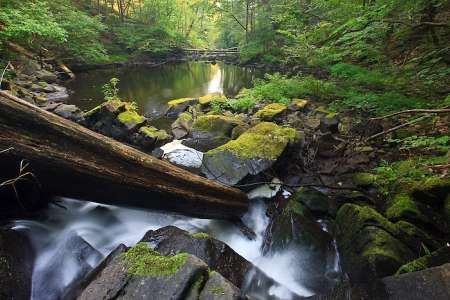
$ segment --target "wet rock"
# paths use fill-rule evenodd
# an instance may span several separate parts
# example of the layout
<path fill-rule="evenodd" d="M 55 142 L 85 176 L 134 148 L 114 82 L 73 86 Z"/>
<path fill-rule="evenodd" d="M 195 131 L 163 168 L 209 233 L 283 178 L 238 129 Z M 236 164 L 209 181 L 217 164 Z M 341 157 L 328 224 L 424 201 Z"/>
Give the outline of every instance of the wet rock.
<path fill-rule="evenodd" d="M 34 74 L 37 78 L 38 79 L 44 81 L 48 83 L 52 83 L 56 82 L 58 78 L 56 74 L 52 72 L 45 70 L 38 70 L 40 71 L 36 71 Z"/>
<path fill-rule="evenodd" d="M 383 299 L 404 300 L 402 299 L 415 300 L 431 299 L 436 300 L 446 300 L 450 298 L 450 264 L 446 264 L 439 267 L 428 269 L 422 271 L 387 277 L 382 280 L 386 290 L 387 296 Z"/>
<path fill-rule="evenodd" d="M 102 259 L 102 255 L 81 237 L 74 232 L 69 232 L 63 240 L 61 240 L 53 251 L 51 260 L 38 262 L 36 269 L 34 271 L 34 281 L 35 287 L 33 290 L 33 297 L 37 299 L 58 299 L 64 293 L 64 289 L 69 282 L 80 280 L 86 274 L 91 271 L 96 264 Z M 61 281 L 62 277 L 66 280 Z"/>
<path fill-rule="evenodd" d="M 196 98 L 180 98 L 182 99 L 177 99 L 169 101 L 168 104 L 168 108 L 166 112 L 166 116 L 171 117 L 176 117 L 183 112 L 185 112 L 189 107 L 197 104 L 199 100 Z"/>
<path fill-rule="evenodd" d="M 140 128 L 138 132 L 134 134 L 131 138 L 132 143 L 138 146 L 147 151 L 152 151 L 154 148 L 159 147 L 172 141 L 172 136 L 168 134 L 165 130 L 160 130 L 154 127 L 150 126 L 145 126 Z"/>
<path fill-rule="evenodd" d="M 241 293 L 237 287 L 233 285 L 230 281 L 226 280 L 222 275 L 214 271 L 209 273 L 209 278 L 199 296 L 198 300 L 234 300 L 243 299 Z"/>
<path fill-rule="evenodd" d="M 62 117 L 73 121 L 78 123 L 83 121 L 84 120 L 82 111 L 76 106 L 75 105 L 61 104 L 56 107 L 53 111 L 56 114 Z"/>
<path fill-rule="evenodd" d="M 196 257 L 186 253 L 182 253 L 172 256 L 162 256 L 148 247 L 146 243 L 139 243 L 124 254 L 115 257 L 96 277 L 77 299 L 91 300 L 104 299 L 152 299 L 156 300 L 175 299 L 184 299 L 187 295 L 199 294 L 191 291 L 200 289 L 203 284 L 204 280 L 208 278 L 208 266 L 202 261 Z"/>
<path fill-rule="evenodd" d="M 30 299 L 31 293 L 32 275 L 34 256 L 33 250 L 31 244 L 27 238 L 23 233 L 8 229 L 0 229 L 0 299 L 9 299 L 26 300 Z"/>
<path fill-rule="evenodd" d="M 252 266 L 250 263 L 225 244 L 205 234 L 194 234 L 192 235 L 185 231 L 173 226 L 169 226 L 153 231 L 148 231 L 140 242 L 148 242 L 152 248 L 163 255 L 167 255 L 177 253 L 188 253 L 197 257 L 204 261 L 211 269 L 216 271 L 229 280 L 238 287 L 242 286 L 247 272 Z"/>
<path fill-rule="evenodd" d="M 335 205 L 329 197 L 315 189 L 311 188 L 302 187 L 302 188 L 297 189 L 291 197 L 296 201 L 301 203 L 310 211 L 314 213 L 323 214 L 328 214 L 333 215 Z"/>
<path fill-rule="evenodd" d="M 47 100 L 53 102 L 59 102 L 67 99 L 68 97 L 69 99 L 69 94 L 67 88 L 60 86 L 53 85 L 54 91 L 46 95 Z"/>
<path fill-rule="evenodd" d="M 435 267 L 442 265 L 446 263 L 450 263 L 450 246 L 446 245 L 445 246 L 433 252 L 419 258 L 400 267 L 396 273 L 396 275 L 407 273 L 420 271 L 428 268 Z"/>
<path fill-rule="evenodd" d="M 416 256 L 404 243 L 397 238 L 399 234 L 398 228 L 373 209 L 366 206 L 360 206 L 352 204 L 345 204 L 339 209 L 336 219 L 338 248 L 340 252 L 342 260 L 342 267 L 348 274 L 352 283 L 357 282 L 369 282 L 375 279 L 394 274 L 400 266 L 414 259 Z"/>
<path fill-rule="evenodd" d="M 248 175 L 256 175 L 272 166 L 289 145 L 299 142 L 300 138 L 298 133 L 295 129 L 289 128 L 282 128 L 273 123 L 263 122 L 250 129 L 239 137 L 237 140 L 233 140 L 224 145 L 209 151 L 205 153 L 203 162 L 202 171 L 208 178 L 217 180 L 228 185 L 235 185 Z"/>
<path fill-rule="evenodd" d="M 216 115 L 206 115 L 204 116 L 199 116 L 194 122 L 191 129 L 190 138 L 186 139 L 183 144 L 202 152 L 205 152 L 225 144 L 231 140 L 232 130 L 237 126 L 245 124 L 241 120 L 235 117 Z"/>
<path fill-rule="evenodd" d="M 180 114 L 175 122 L 171 125 L 172 133 L 175 139 L 181 139 L 187 136 L 189 133 L 191 129 L 193 122 L 193 118 L 191 114 L 187 112 L 185 112 Z"/>
<path fill-rule="evenodd" d="M 174 141 L 161 147 L 163 153 L 162 158 L 167 160 L 173 164 L 180 167 L 195 173 L 199 173 L 201 169 L 204 154 L 196 150 L 183 145 L 180 140 L 174 140 Z"/>
<path fill-rule="evenodd" d="M 327 232 L 323 231 L 319 223 L 315 221 L 310 211 L 299 202 L 297 198 L 291 196 L 287 201 L 281 212 L 275 213 L 269 225 L 265 235 L 264 252 L 269 253 L 273 253 L 281 251 L 294 251 L 300 254 L 294 258 L 293 262 L 301 271 L 296 279 L 300 281 L 306 287 L 316 292 L 323 292 L 332 287 L 336 283 L 331 279 L 327 279 L 327 258 L 332 251 L 331 237 Z"/>
<path fill-rule="evenodd" d="M 273 103 L 268 105 L 256 112 L 255 116 L 260 119 L 264 121 L 273 121 L 285 113 L 287 109 L 287 106 L 283 104 L 279 103 Z"/>

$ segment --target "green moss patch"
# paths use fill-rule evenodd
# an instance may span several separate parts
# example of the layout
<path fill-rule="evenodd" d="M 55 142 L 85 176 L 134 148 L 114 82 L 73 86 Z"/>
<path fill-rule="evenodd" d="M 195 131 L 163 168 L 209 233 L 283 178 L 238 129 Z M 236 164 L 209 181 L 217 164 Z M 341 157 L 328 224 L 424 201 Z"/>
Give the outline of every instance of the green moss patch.
<path fill-rule="evenodd" d="M 181 98 L 179 99 L 175 99 L 168 102 L 168 106 L 171 107 L 181 104 L 183 104 L 187 102 L 195 101 L 197 99 L 193 98 Z"/>
<path fill-rule="evenodd" d="M 227 100 L 227 99 L 223 94 L 217 93 L 212 93 L 214 94 L 210 94 L 200 97 L 199 100 L 200 105 L 208 105 L 212 102 L 226 102 Z"/>
<path fill-rule="evenodd" d="M 306 107 L 309 102 L 308 100 L 304 99 L 293 99 L 291 103 L 291 106 L 297 110 L 300 110 Z"/>
<path fill-rule="evenodd" d="M 118 120 L 123 124 L 141 124 L 145 122 L 145 118 L 137 113 L 137 112 L 132 110 L 128 110 L 124 112 L 123 112 L 118 115 Z"/>
<path fill-rule="evenodd" d="M 255 114 L 255 116 L 261 119 L 266 121 L 270 121 L 272 120 L 286 111 L 287 107 L 286 105 L 279 103 L 273 103 L 266 106 L 260 110 Z"/>
<path fill-rule="evenodd" d="M 192 126 L 192 130 L 196 131 L 211 132 L 220 132 L 231 133 L 231 130 L 236 126 L 244 124 L 241 120 L 235 117 L 219 115 L 205 115 L 197 118 Z"/>
<path fill-rule="evenodd" d="M 223 151 L 228 151 L 232 153 L 237 157 L 246 159 L 259 158 L 270 160 L 276 160 L 282 153 L 288 144 L 297 142 L 300 138 L 299 134 L 294 128 L 284 128 L 269 122 L 263 122 L 243 133 L 238 139 L 230 141 L 226 144 L 208 152 L 208 154 L 212 154 Z"/>
<path fill-rule="evenodd" d="M 197 233 L 192 234 L 192 237 L 197 238 L 208 238 L 210 237 L 207 233 L 201 232 Z"/>
<path fill-rule="evenodd" d="M 388 206 L 386 212 L 386 216 L 390 219 L 394 220 L 398 220 L 409 216 L 418 217 L 420 213 L 417 206 L 412 197 L 407 194 L 400 194 L 395 196 Z"/>
<path fill-rule="evenodd" d="M 184 253 L 178 254 L 174 256 L 162 256 L 157 252 L 150 249 L 146 243 L 139 243 L 124 254 L 127 265 L 127 269 L 130 274 L 142 276 L 170 276 L 178 272 L 180 268 L 184 266 L 190 254 Z"/>
<path fill-rule="evenodd" d="M 139 132 L 144 135 L 150 138 L 160 140 L 166 140 L 171 138 L 171 136 L 164 130 L 160 130 L 154 127 L 150 126 L 144 126 L 139 129 Z"/>

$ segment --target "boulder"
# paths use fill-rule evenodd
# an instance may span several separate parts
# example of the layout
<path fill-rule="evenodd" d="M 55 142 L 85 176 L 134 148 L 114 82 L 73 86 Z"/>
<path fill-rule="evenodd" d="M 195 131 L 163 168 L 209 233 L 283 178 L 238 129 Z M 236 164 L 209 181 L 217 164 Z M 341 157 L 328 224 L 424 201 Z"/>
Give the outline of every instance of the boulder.
<path fill-rule="evenodd" d="M 214 115 L 205 115 L 203 116 L 199 116 L 194 122 L 192 126 L 189 138 L 183 141 L 183 144 L 202 152 L 205 152 L 225 144 L 231 140 L 232 132 L 235 127 L 245 124 L 240 119 L 232 116 Z"/>
<path fill-rule="evenodd" d="M 314 213 L 324 215 L 328 214 L 333 215 L 335 210 L 335 205 L 330 198 L 326 195 L 313 188 L 301 187 L 295 191 L 291 197 L 296 201 L 303 204 L 308 210 Z"/>
<path fill-rule="evenodd" d="M 77 299 L 84 300 L 93 299 L 149 299 L 160 300 L 171 299 L 198 299 L 203 292 L 204 286 L 217 287 L 214 291 L 219 293 L 221 297 L 229 293 L 230 298 L 237 291 L 236 287 L 225 285 L 226 281 L 222 278 L 216 278 L 216 275 L 210 276 L 208 270 L 208 266 L 198 258 L 187 253 L 181 253 L 169 256 L 163 256 L 149 248 L 147 244 L 142 242 L 130 249 L 126 253 L 117 256 L 102 270 L 98 274 Z M 209 292 L 205 291 L 205 298 Z M 213 280 L 207 285 L 209 280 Z"/>
<path fill-rule="evenodd" d="M 445 246 L 437 250 L 419 258 L 402 266 L 397 270 L 396 275 L 407 273 L 420 271 L 428 268 L 435 267 L 442 265 L 446 263 L 450 263 L 450 246 L 446 245 Z"/>
<path fill-rule="evenodd" d="M 294 129 L 281 127 L 273 123 L 263 122 L 250 129 L 238 138 L 205 153 L 203 161 L 202 172 L 210 179 L 215 179 L 227 185 L 235 185 L 248 175 L 256 175 L 272 166 L 277 160 L 289 145 L 299 142 L 300 138 L 298 132 Z"/>
<path fill-rule="evenodd" d="M 387 277 L 382 279 L 382 283 L 384 284 L 387 296 L 382 299 L 395 300 L 401 300 L 405 299 L 412 300 L 422 300 L 426 299 L 441 300 L 446 300 L 450 298 L 450 264 L 446 264 L 439 267 L 432 268 L 416 272 L 410 273 Z"/>
<path fill-rule="evenodd" d="M 173 164 L 182 168 L 190 171 L 194 173 L 200 173 L 201 168 L 204 154 L 196 150 L 183 145 L 180 140 L 175 140 L 172 142 L 167 144 L 160 148 L 163 151 L 162 158 L 167 160 Z"/>
<path fill-rule="evenodd" d="M 147 232 L 141 241 L 149 243 L 154 249 L 162 255 L 166 255 L 180 253 L 188 253 L 197 257 L 204 261 L 212 270 L 216 271 L 226 278 L 238 287 L 242 287 L 247 273 L 253 265 L 238 254 L 232 249 L 224 243 L 213 238 L 204 233 L 192 234 L 173 226 L 168 226 L 157 230 Z"/>
<path fill-rule="evenodd" d="M 69 98 L 69 94 L 67 88 L 57 85 L 53 85 L 54 91 L 50 93 L 47 93 L 46 97 L 48 101 L 53 102 L 59 102 Z"/>
<path fill-rule="evenodd" d="M 271 254 L 283 251 L 294 251 L 300 253 L 292 262 L 298 268 L 302 270 L 295 279 L 300 282 L 307 288 L 316 292 L 323 292 L 331 288 L 335 283 L 333 278 L 327 278 L 327 258 L 333 251 L 331 235 L 323 230 L 318 222 L 315 221 L 310 211 L 299 202 L 297 198 L 291 196 L 283 208 L 280 213 L 275 213 L 269 225 L 265 234 L 264 252 Z"/>
<path fill-rule="evenodd" d="M 160 130 L 152 126 L 144 126 L 139 129 L 137 133 L 133 134 L 131 138 L 132 143 L 138 146 L 147 151 L 152 151 L 155 147 L 160 147 L 172 141 L 172 136 L 168 134 L 165 130 Z"/>
<path fill-rule="evenodd" d="M 30 299 L 31 295 L 32 274 L 34 261 L 34 255 L 31 243 L 23 233 L 9 229 L 0 229 L 0 299 L 9 299 L 26 300 Z"/>
<path fill-rule="evenodd" d="M 83 122 L 83 119 L 84 120 L 82 111 L 76 106 L 75 105 L 61 104 L 56 107 L 53 111 L 56 114 L 62 117 L 78 123 Z"/>
<path fill-rule="evenodd" d="M 176 120 L 171 126 L 172 133 L 175 139 L 181 139 L 187 136 L 189 133 L 191 129 L 193 122 L 193 117 L 190 113 L 186 112 L 184 112 L 180 114 Z"/>
<path fill-rule="evenodd" d="M 169 101 L 168 104 L 168 108 L 166 112 L 166 116 L 169 117 L 176 117 L 183 112 L 184 112 L 191 106 L 195 105 L 200 101 L 196 98 L 180 98 L 182 99 L 177 99 Z"/>
<path fill-rule="evenodd" d="M 308 105 L 309 103 L 309 101 L 305 99 L 297 99 L 297 98 L 292 100 L 288 107 L 289 110 L 294 111 L 304 111 Z"/>
<path fill-rule="evenodd" d="M 279 103 L 273 103 L 268 105 L 256 112 L 255 116 L 260 119 L 264 121 L 273 121 L 287 111 L 287 106 L 283 104 Z"/>
<path fill-rule="evenodd" d="M 56 74 L 52 72 L 43 69 L 35 72 L 34 74 L 37 78 L 38 79 L 44 81 L 48 83 L 52 83 L 56 82 L 58 78 Z"/>
<path fill-rule="evenodd" d="M 397 226 L 390 222 L 375 210 L 367 206 L 360 206 L 353 204 L 345 204 L 338 210 L 336 218 L 337 236 L 336 236 L 338 248 L 341 255 L 342 268 L 347 272 L 352 283 L 359 282 L 369 282 L 375 279 L 394 274 L 400 266 L 414 259 L 416 256 L 405 243 L 398 239 L 400 233 Z"/>
<path fill-rule="evenodd" d="M 206 282 L 198 298 L 200 300 L 236 300 L 243 299 L 242 295 L 238 288 L 220 274 L 214 271 L 209 272 L 209 278 Z"/>

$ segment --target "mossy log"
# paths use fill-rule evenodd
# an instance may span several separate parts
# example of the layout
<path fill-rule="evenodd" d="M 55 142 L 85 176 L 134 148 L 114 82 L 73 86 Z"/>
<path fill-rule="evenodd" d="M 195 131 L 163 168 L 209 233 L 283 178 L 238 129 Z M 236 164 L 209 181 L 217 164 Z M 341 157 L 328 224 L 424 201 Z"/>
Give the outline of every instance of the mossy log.
<path fill-rule="evenodd" d="M 240 191 L 203 178 L 190 173 L 91 130 L 34 106 L 5 92 L 0 91 L 0 146 L 6 148 L 14 147 L 10 153 L 31 163 L 32 172 L 37 176 L 45 191 L 52 195 L 67 197 L 102 203 L 171 211 L 202 218 L 236 219 L 246 212 L 248 205 L 247 196 Z"/>

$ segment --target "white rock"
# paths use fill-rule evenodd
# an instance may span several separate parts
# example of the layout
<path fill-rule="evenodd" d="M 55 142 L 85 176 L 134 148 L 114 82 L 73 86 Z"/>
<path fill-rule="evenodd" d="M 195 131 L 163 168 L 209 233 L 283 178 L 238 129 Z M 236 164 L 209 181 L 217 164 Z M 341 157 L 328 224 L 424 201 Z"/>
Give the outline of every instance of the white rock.
<path fill-rule="evenodd" d="M 181 144 L 181 140 L 174 140 L 174 141 L 165 145 L 160 149 L 164 151 L 163 159 L 167 160 L 173 164 L 182 168 L 198 173 L 201 169 L 203 158 L 203 153 L 194 149 Z"/>
<path fill-rule="evenodd" d="M 268 199 L 272 198 L 278 193 L 281 188 L 281 183 L 282 183 L 278 178 L 274 178 L 271 184 L 266 184 L 258 187 L 250 191 L 248 194 L 249 199 L 259 199 L 264 198 Z"/>

